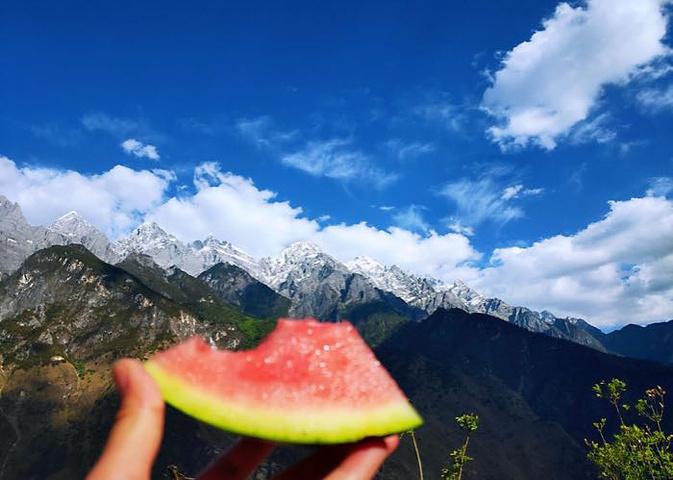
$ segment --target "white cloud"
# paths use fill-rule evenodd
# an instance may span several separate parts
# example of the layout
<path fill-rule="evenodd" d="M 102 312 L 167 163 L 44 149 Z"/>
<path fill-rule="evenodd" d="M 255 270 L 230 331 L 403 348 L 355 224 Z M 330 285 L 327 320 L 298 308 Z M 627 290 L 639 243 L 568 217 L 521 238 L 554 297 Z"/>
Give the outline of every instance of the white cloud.
<path fill-rule="evenodd" d="M 470 237 L 475 234 L 474 228 L 463 225 L 459 222 L 454 220 L 447 222 L 447 227 L 450 231 L 464 235 Z"/>
<path fill-rule="evenodd" d="M 419 274 L 431 275 L 449 282 L 461 278 L 485 294 L 500 297 L 509 303 L 584 318 L 597 325 L 608 327 L 630 323 L 646 323 L 673 318 L 673 201 L 662 196 L 670 193 L 671 182 L 667 177 L 654 178 L 646 197 L 612 202 L 607 216 L 572 235 L 558 235 L 530 245 L 495 249 L 486 267 L 479 269 L 475 264 L 482 256 L 469 242 L 473 229 L 457 221 L 446 224 L 457 233 L 439 234 L 429 228 L 426 232 L 397 226 L 381 229 L 363 222 L 327 224 L 328 218 L 307 218 L 301 208 L 279 199 L 275 192 L 259 188 L 249 179 L 221 171 L 217 163 L 204 163 L 195 169 L 193 182 L 197 190 L 166 199 L 167 188 L 176 180 L 173 172 L 162 170 L 147 171 L 118 166 L 97 175 L 84 175 L 75 171 L 33 167 L 19 167 L 7 157 L 0 157 L 0 193 L 20 203 L 29 221 L 35 224 L 48 224 L 67 211 L 75 209 L 114 238 L 130 229 L 143 219 L 155 221 L 185 241 L 201 239 L 210 233 L 234 243 L 256 256 L 274 255 L 293 241 L 304 240 L 314 242 L 343 262 L 363 254 Z M 490 188 L 495 199 L 502 202 L 503 188 Z M 514 188 L 519 195 L 528 189 Z"/>
<path fill-rule="evenodd" d="M 286 143 L 296 138 L 299 134 L 298 130 L 282 131 L 275 129 L 271 118 L 267 116 L 261 116 L 254 118 L 245 118 L 239 119 L 236 123 L 236 128 L 243 138 L 260 147 L 275 149 L 281 148 Z"/>
<path fill-rule="evenodd" d="M 81 122 L 85 129 L 89 131 L 101 131 L 116 136 L 123 136 L 127 135 L 131 132 L 137 130 L 140 126 L 138 122 L 130 119 L 113 117 L 103 113 L 90 113 L 82 117 Z"/>
<path fill-rule="evenodd" d="M 673 202 L 660 197 L 645 197 L 622 201 L 610 202 L 610 211 L 605 217 L 571 236 L 560 235 L 539 241 L 528 247 L 496 248 L 490 260 L 491 266 L 482 271 L 479 279 L 473 282 L 476 287 L 491 295 L 506 299 L 509 303 L 525 305 L 538 309 L 545 309 L 561 314 L 582 317 L 599 326 L 609 327 L 627 323 L 646 323 L 673 318 Z"/>
<path fill-rule="evenodd" d="M 673 177 L 656 177 L 651 180 L 650 185 L 645 195 L 651 196 L 660 197 L 666 197 L 673 194 Z"/>
<path fill-rule="evenodd" d="M 302 149 L 293 153 L 283 155 L 281 159 L 283 164 L 300 170 L 314 176 L 322 176 L 339 180 L 356 180 L 365 181 L 380 189 L 392 183 L 397 179 L 396 175 L 385 171 L 372 164 L 371 160 L 367 155 L 353 147 L 351 141 L 347 139 L 335 138 L 324 141 L 311 141 Z"/>
<path fill-rule="evenodd" d="M 575 7 L 567 3 L 560 3 L 551 17 L 543 21 L 542 29 L 534 33 L 531 38 L 506 53 L 500 69 L 494 74 L 492 85 L 484 93 L 481 106 L 498 120 L 498 124 L 489 129 L 489 135 L 504 148 L 536 144 L 546 149 L 553 149 L 559 139 L 570 133 L 573 127 L 587 119 L 600 96 L 604 87 L 611 84 L 624 84 L 633 76 L 643 74 L 642 67 L 666 54 L 668 48 L 662 43 L 666 33 L 668 19 L 663 10 L 668 0 L 589 0 Z"/>
<path fill-rule="evenodd" d="M 427 233 L 431 230 L 430 226 L 425 219 L 422 212 L 425 208 L 417 205 L 411 205 L 397 212 L 393 216 L 393 220 L 397 226 L 407 230 L 423 233 Z"/>
<path fill-rule="evenodd" d="M 255 256 L 274 255 L 292 242 L 302 240 L 314 242 L 339 259 L 347 261 L 359 255 L 368 255 L 390 264 L 395 264 L 419 273 L 429 274 L 446 279 L 461 277 L 472 278 L 475 270 L 463 266 L 464 262 L 478 259 L 479 255 L 466 237 L 454 233 L 441 235 L 431 232 L 425 235 L 396 227 L 379 229 L 365 223 L 321 225 L 318 220 L 305 217 L 301 208 L 293 206 L 288 202 L 278 200 L 276 192 L 257 188 L 251 180 L 221 171 L 216 163 L 206 163 L 196 169 L 194 181 L 197 190 L 195 195 L 171 198 L 147 216 L 184 240 L 200 239 L 211 233 L 240 246 Z"/>
<path fill-rule="evenodd" d="M 413 159 L 423 155 L 431 153 L 436 150 L 436 146 L 432 143 L 410 142 L 405 142 L 399 139 L 391 139 L 385 143 L 386 147 L 394 153 L 400 160 L 404 161 Z"/>
<path fill-rule="evenodd" d="M 257 256 L 274 254 L 291 242 L 311 236 L 319 229 L 319 222 L 302 217 L 302 209 L 293 207 L 288 202 L 276 201 L 276 193 L 268 190 L 258 189 L 251 180 L 221 171 L 216 163 L 207 163 L 197 167 L 194 176 L 195 194 L 171 198 L 149 215 L 150 219 L 156 221 L 165 228 L 184 240 L 201 239 L 209 233 L 238 245 Z"/>
<path fill-rule="evenodd" d="M 439 194 L 451 200 L 455 205 L 456 213 L 448 220 L 448 224 L 473 227 L 489 220 L 500 224 L 504 224 L 510 221 L 524 216 L 523 210 L 510 202 L 520 191 L 503 190 L 491 177 L 484 177 L 477 180 L 463 179 L 448 183 L 440 189 Z"/>
<path fill-rule="evenodd" d="M 505 188 L 501 196 L 501 199 L 506 200 L 512 199 L 517 197 L 523 189 L 523 185 L 518 185 L 510 186 Z"/>
<path fill-rule="evenodd" d="M 28 220 L 34 224 L 50 224 L 54 219 L 74 209 L 113 238 L 127 231 L 136 225 L 140 217 L 154 207 L 160 204 L 169 185 L 174 179 L 172 172 L 161 170 L 152 171 L 142 170 L 135 170 L 119 165 L 103 173 L 95 175 L 84 175 L 74 171 L 35 167 L 18 167 L 15 162 L 6 157 L 0 156 L 0 193 L 20 204 Z"/>
<path fill-rule="evenodd" d="M 658 111 L 668 109 L 673 109 L 673 85 L 671 85 L 666 88 L 650 88 L 643 90 L 637 94 L 637 100 L 641 106 L 647 109 Z"/>
<path fill-rule="evenodd" d="M 502 191 L 501 200 L 509 200 L 526 196 L 534 196 L 542 194 L 545 190 L 542 188 L 526 188 L 521 184 L 511 185 L 507 187 Z"/>
<path fill-rule="evenodd" d="M 160 156 L 156 147 L 156 146 L 149 144 L 145 144 L 133 138 L 130 138 L 121 143 L 122 148 L 126 153 L 131 154 L 139 158 L 147 158 L 153 160 L 159 160 Z"/>
<path fill-rule="evenodd" d="M 356 224 L 348 224 L 333 225 L 326 227 L 315 236 L 313 241 L 345 262 L 359 255 L 369 256 L 387 264 L 395 264 L 403 268 L 421 275 L 430 275 L 447 281 L 462 278 L 469 282 L 476 274 L 476 270 L 465 263 L 478 260 L 481 256 L 471 245 L 469 239 L 462 235 L 454 233 L 441 235 L 431 231 L 425 235 L 397 227 L 390 227 L 384 230 L 376 228 L 363 222 Z"/>
<path fill-rule="evenodd" d="M 266 149 L 279 156 L 281 163 L 316 177 L 325 177 L 342 181 L 360 181 L 367 182 L 377 188 L 382 188 L 392 183 L 397 179 L 397 175 L 386 171 L 375 165 L 369 156 L 353 145 L 352 139 L 344 138 L 333 138 L 326 140 L 315 140 L 306 142 L 299 146 L 299 134 L 298 130 L 283 131 L 276 128 L 271 118 L 266 115 L 254 118 L 244 118 L 237 121 L 236 128 L 242 137 L 258 147 Z"/>
<path fill-rule="evenodd" d="M 577 124 L 572 130 L 570 134 L 570 142 L 577 144 L 582 144 L 594 142 L 601 144 L 610 143 L 617 139 L 617 132 L 607 124 L 611 117 L 607 114 L 600 114 L 594 118 L 588 119 Z"/>
<path fill-rule="evenodd" d="M 443 126 L 450 131 L 455 132 L 459 132 L 463 129 L 463 125 L 465 121 L 465 115 L 460 107 L 446 98 L 446 95 L 439 94 L 430 96 L 427 101 L 413 108 L 412 113 L 421 118 L 429 122 L 433 122 Z"/>

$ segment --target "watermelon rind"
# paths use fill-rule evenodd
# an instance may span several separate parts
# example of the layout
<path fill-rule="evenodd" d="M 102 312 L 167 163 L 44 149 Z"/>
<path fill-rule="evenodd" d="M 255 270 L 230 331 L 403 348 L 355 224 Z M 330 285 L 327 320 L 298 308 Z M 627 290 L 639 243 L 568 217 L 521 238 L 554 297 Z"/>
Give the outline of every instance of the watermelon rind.
<path fill-rule="evenodd" d="M 423 420 L 407 400 L 402 398 L 388 404 L 362 408 L 333 408 L 326 406 L 311 411 L 304 408 L 299 411 L 248 404 L 222 399 L 185 382 L 178 375 L 172 374 L 160 365 L 150 360 L 144 364 L 146 369 L 156 382 L 166 402 L 181 411 L 208 424 L 239 435 L 253 437 L 281 443 L 306 444 L 335 444 L 355 442 L 367 437 L 388 435 L 412 430 L 422 425 Z"/>

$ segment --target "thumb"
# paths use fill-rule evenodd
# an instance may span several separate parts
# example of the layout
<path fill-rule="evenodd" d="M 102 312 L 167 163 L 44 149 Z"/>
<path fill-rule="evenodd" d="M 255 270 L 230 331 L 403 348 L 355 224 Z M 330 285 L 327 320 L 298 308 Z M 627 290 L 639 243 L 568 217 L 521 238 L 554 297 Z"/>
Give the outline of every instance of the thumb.
<path fill-rule="evenodd" d="M 152 464 L 157 454 L 162 438 L 164 418 L 164 403 L 156 385 L 138 360 L 124 359 L 117 362 L 113 368 L 114 379 L 122 399 L 121 405 L 102 455 L 87 477 L 87 480 L 146 480 L 150 478 Z"/>

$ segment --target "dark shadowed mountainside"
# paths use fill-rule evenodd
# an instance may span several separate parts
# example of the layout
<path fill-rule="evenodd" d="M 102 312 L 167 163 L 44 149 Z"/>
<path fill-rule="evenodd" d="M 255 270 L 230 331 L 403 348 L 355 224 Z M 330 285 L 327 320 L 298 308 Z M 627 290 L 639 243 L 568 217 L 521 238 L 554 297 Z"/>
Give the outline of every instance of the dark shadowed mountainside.
<path fill-rule="evenodd" d="M 626 356 L 650 360 L 673 365 L 673 320 L 667 322 L 655 323 L 646 326 L 628 325 L 619 330 L 614 331 L 598 338 L 610 351 Z"/>
<path fill-rule="evenodd" d="M 673 392 L 673 369 L 659 364 L 610 355 L 566 341 L 530 332 L 490 316 L 455 310 L 440 310 L 419 324 L 407 324 L 376 350 L 378 355 L 426 419 L 426 424 L 417 432 L 427 470 L 436 474 L 447 461 L 448 452 L 459 445 L 461 436 L 454 424 L 454 416 L 464 412 L 476 412 L 482 418 L 480 430 L 474 435 L 470 448 L 476 460 L 468 465 L 468 479 L 563 479 L 596 478 L 585 457 L 584 438 L 594 438 L 592 422 L 611 413 L 594 395 L 590 387 L 602 379 L 621 378 L 629 384 L 632 393 L 640 395 L 647 388 L 658 384 Z M 413 450 L 407 443 L 386 467 L 384 478 L 413 478 Z"/>
<path fill-rule="evenodd" d="M 236 305 L 245 313 L 262 318 L 272 318 L 287 317 L 290 306 L 290 300 L 275 292 L 269 287 L 255 279 L 243 269 L 232 264 L 218 263 L 200 274 L 198 278 L 205 283 L 225 301 L 231 304 Z"/>

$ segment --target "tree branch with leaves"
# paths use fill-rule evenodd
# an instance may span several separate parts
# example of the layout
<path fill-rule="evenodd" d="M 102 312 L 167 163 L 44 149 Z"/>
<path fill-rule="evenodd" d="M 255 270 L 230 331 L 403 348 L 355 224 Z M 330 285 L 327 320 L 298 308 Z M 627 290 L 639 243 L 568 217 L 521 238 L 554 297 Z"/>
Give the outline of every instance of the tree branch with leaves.
<path fill-rule="evenodd" d="M 465 433 L 465 438 L 461 447 L 450 452 L 450 464 L 441 471 L 441 480 L 462 480 L 465 463 L 466 464 L 474 459 L 467 454 L 471 436 L 479 427 L 479 416 L 473 413 L 469 413 L 456 417 L 456 422 L 461 430 Z"/>
<path fill-rule="evenodd" d="M 626 383 L 618 379 L 613 379 L 608 382 L 603 381 L 593 387 L 596 397 L 607 400 L 615 411 L 619 423 L 617 432 L 609 439 L 606 431 L 608 420 L 603 418 L 593 424 L 598 433 L 599 441 L 584 440 L 589 448 L 588 459 L 597 466 L 600 479 L 611 480 L 673 480 L 673 435 L 665 433 L 662 427 L 665 407 L 665 390 L 659 386 L 646 390 L 644 397 L 636 401 L 634 406 L 622 402 L 622 397 L 627 388 Z M 642 421 L 630 423 L 625 420 L 625 414 L 633 409 Z"/>

